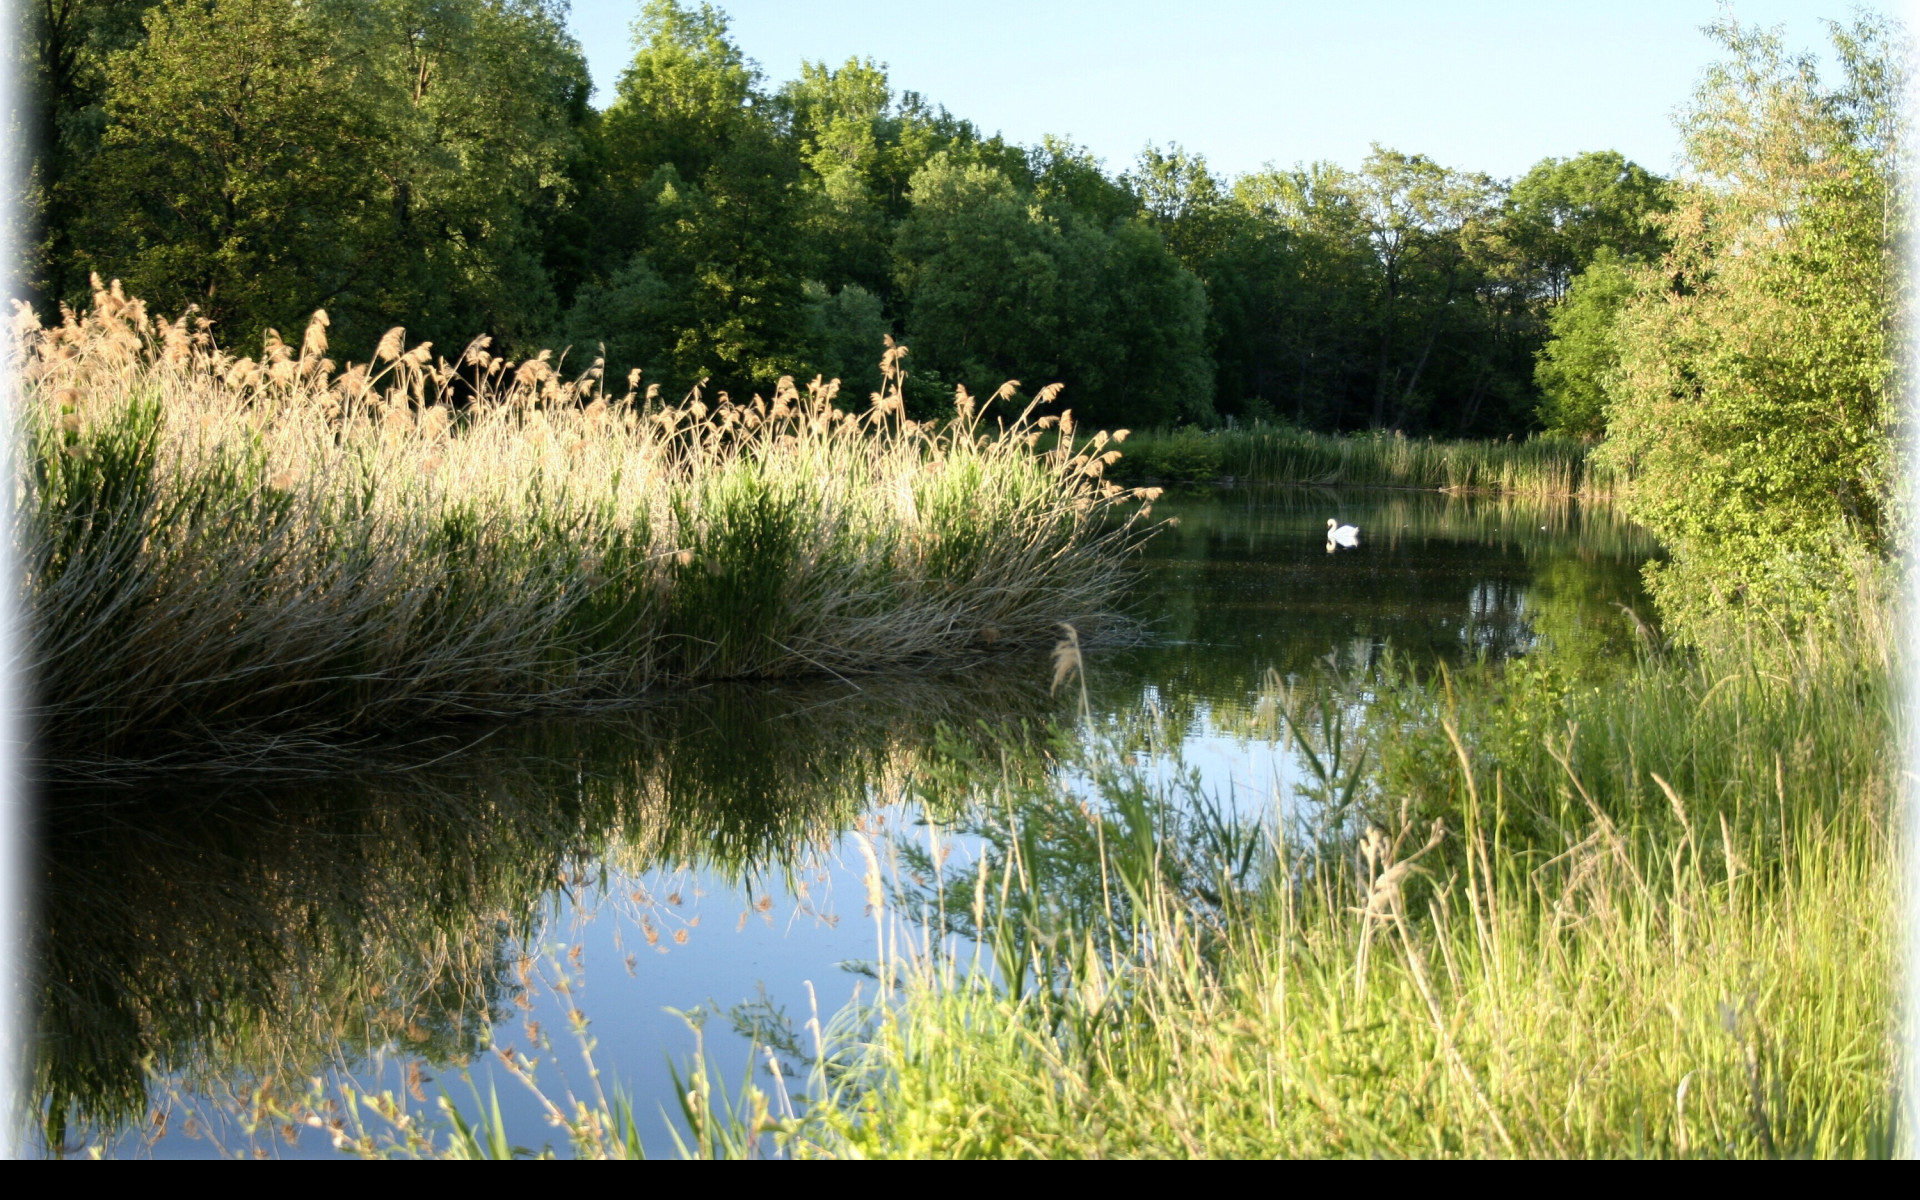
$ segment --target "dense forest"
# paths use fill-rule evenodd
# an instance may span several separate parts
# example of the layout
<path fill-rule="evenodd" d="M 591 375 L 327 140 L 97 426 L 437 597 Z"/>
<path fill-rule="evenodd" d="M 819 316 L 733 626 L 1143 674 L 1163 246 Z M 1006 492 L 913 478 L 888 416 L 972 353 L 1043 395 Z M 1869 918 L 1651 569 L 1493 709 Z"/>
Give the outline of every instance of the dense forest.
<path fill-rule="evenodd" d="M 36 143 L 26 211 L 36 222 L 28 288 L 46 316 L 86 298 L 95 272 L 175 313 L 193 304 L 226 346 L 253 353 L 268 329 L 298 328 L 324 307 L 342 352 L 363 357 L 393 324 L 452 357 L 478 333 L 515 356 L 550 346 L 584 369 L 603 351 L 610 378 L 637 367 L 663 386 L 767 391 L 781 374 L 843 376 L 852 395 L 877 387 L 880 339 L 891 332 L 912 345 L 910 403 L 932 409 L 959 383 L 989 391 L 1005 378 L 1064 382 L 1081 416 L 1139 426 L 1265 418 L 1326 430 L 1389 428 L 1445 435 L 1505 435 L 1559 420 L 1535 376 L 1556 310 L 1589 266 L 1645 260 L 1664 249 L 1650 216 L 1671 206 L 1667 182 L 1612 152 L 1546 160 L 1511 182 L 1376 146 L 1357 171 L 1322 163 L 1222 179 L 1196 154 L 1152 147 L 1118 173 L 1065 140 L 1014 146 L 913 92 L 897 93 L 876 63 L 805 64 L 799 78 L 774 87 L 740 51 L 719 9 L 648 0 L 635 23 L 635 53 L 606 108 L 594 108 L 585 62 L 560 0 L 38 0 L 24 6 Z"/>

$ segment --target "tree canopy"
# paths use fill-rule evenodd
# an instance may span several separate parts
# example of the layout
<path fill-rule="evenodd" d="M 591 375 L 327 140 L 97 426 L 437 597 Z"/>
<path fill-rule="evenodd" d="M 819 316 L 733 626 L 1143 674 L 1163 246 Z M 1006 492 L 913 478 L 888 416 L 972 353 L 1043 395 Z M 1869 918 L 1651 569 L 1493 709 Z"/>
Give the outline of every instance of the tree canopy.
<path fill-rule="evenodd" d="M 1448 435 L 1507 435 L 1551 424 L 1592 432 L 1592 388 L 1570 409 L 1571 370 L 1535 364 L 1556 332 L 1576 330 L 1605 289 L 1577 282 L 1592 263 L 1648 263 L 1668 252 L 1671 185 L 1610 151 L 1547 160 L 1511 183 L 1382 146 L 1354 170 L 1320 162 L 1225 179 L 1180 147 L 1152 148 L 1117 170 L 1061 138 L 1017 147 L 893 83 L 873 60 L 804 64 L 798 78 L 774 86 L 742 52 L 716 6 L 647 0 L 634 24 L 634 53 L 605 109 L 597 109 L 561 0 L 53 0 L 30 8 L 34 36 L 20 40 L 36 105 L 32 290 L 43 307 L 84 299 L 90 273 L 119 278 L 167 312 L 193 305 L 236 347 L 326 307 L 342 350 L 364 353 L 390 324 L 449 349 L 485 333 L 511 355 L 550 345 L 671 386 L 765 391 L 781 374 L 842 376 L 854 396 L 876 387 L 880 339 L 889 333 L 911 344 L 909 401 L 943 405 L 956 385 L 989 392 L 1006 378 L 1066 384 L 1065 402 L 1087 419 L 1129 425 L 1280 419 L 1319 429 L 1391 428 Z M 1574 363 L 1571 341 L 1547 359 Z"/>

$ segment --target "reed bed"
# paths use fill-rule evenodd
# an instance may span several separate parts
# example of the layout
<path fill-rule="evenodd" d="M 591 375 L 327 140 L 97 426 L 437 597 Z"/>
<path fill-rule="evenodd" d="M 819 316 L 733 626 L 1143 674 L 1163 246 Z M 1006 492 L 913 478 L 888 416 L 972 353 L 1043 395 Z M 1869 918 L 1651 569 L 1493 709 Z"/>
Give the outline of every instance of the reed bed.
<path fill-rule="evenodd" d="M 456 718 L 606 708 L 707 680 L 866 672 L 907 662 L 955 661 L 1050 638 L 1061 621 L 1098 627 L 1109 614 L 1151 490 L 1122 488 L 1101 478 L 1118 454 L 1105 434 L 1038 450 L 1045 429 L 1074 430 L 1070 413 L 1034 415 L 1060 393 L 1049 387 L 1018 413 L 1011 384 L 982 402 L 960 391 L 951 420 L 920 424 L 903 417 L 904 346 L 886 349 L 883 390 L 860 415 L 841 406 L 835 382 L 781 380 L 770 402 L 691 393 L 674 404 L 632 375 L 623 394 L 604 388 L 598 361 L 570 378 L 548 352 L 518 363 L 494 357 L 482 337 L 451 361 L 391 330 L 370 362 L 335 370 L 318 313 L 297 348 L 271 335 L 259 362 L 225 353 L 190 316 L 158 322 L 116 286 L 97 290 L 91 310 L 44 329 L 23 306 L 14 327 L 22 488 L 15 536 L 26 571 L 38 755 L 48 773 L 103 775 L 170 765 L 268 766 Z"/>
<path fill-rule="evenodd" d="M 1258 424 L 1250 427 L 1216 430 L 1141 431 L 1129 448 L 1119 473 L 1128 480 L 1204 481 L 1228 477 L 1236 480 L 1293 484 L 1439 489 L 1541 498 L 1569 497 L 1597 501 L 1618 499 L 1628 481 L 1592 458 L 1589 445 L 1569 438 L 1535 437 L 1519 442 L 1422 440 L 1395 433 L 1326 435 L 1282 425 Z"/>

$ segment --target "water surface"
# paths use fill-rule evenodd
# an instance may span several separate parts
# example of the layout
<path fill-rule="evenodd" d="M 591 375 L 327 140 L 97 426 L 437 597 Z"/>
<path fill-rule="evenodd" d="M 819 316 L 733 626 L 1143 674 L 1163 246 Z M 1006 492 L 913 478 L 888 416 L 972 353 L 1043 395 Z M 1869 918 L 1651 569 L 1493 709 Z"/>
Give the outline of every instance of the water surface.
<path fill-rule="evenodd" d="M 442 1093 L 466 1108 L 491 1088 L 522 1146 L 561 1142 L 533 1095 L 488 1054 L 498 1044 L 539 1056 L 538 1081 L 552 1097 L 593 1092 L 574 1023 L 586 1019 L 594 1066 L 636 1099 L 651 1152 L 670 1153 L 671 1074 L 701 1037 L 734 1086 L 752 1065 L 725 1014 L 762 1000 L 801 1022 L 844 1005 L 864 978 L 842 966 L 875 957 L 854 836 L 879 835 L 925 815 L 905 799 L 914 782 L 964 763 L 1044 762 L 1049 724 L 1085 732 L 1076 684 L 1051 694 L 1049 654 L 1036 648 L 951 672 L 754 687 L 711 687 L 614 721 L 534 723 L 373 755 L 358 775 L 62 793 L 50 807 L 42 835 L 41 960 L 48 983 L 37 1081 L 74 1118 L 64 1143 L 124 1156 L 333 1155 L 328 1129 L 252 1122 L 247 1100 L 262 1090 L 288 1104 L 347 1079 L 429 1113 Z M 1649 536 L 1607 512 L 1408 492 L 1340 492 L 1239 487 L 1168 494 L 1154 513 L 1175 521 L 1145 547 L 1133 605 L 1148 634 L 1134 645 L 1086 647 L 1086 705 L 1093 729 L 1149 725 L 1205 790 L 1241 806 L 1290 797 L 1301 768 L 1257 719 L 1263 687 L 1328 674 L 1362 678 L 1391 654 L 1413 669 L 1552 651 L 1569 671 L 1599 671 L 1632 652 Z M 1361 527 L 1359 547 L 1327 551 L 1327 518 Z"/>

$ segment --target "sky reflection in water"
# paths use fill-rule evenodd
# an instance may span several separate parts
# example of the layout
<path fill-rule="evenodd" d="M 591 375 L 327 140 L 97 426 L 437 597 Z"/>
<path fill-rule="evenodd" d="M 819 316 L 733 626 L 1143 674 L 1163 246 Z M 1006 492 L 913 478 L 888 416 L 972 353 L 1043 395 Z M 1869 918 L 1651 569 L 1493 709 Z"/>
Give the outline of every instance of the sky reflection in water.
<path fill-rule="evenodd" d="M 473 1104 L 456 1062 L 469 1058 L 481 1093 L 494 1084 L 517 1143 L 535 1147 L 557 1138 L 533 1097 L 485 1055 L 488 1036 L 529 1050 L 529 1019 L 551 1044 L 539 1077 L 552 1097 L 592 1088 L 568 1019 L 575 1006 L 590 1019 L 596 1065 L 634 1097 L 650 1154 L 673 1149 L 661 1111 L 675 1109 L 667 1064 L 692 1052 L 694 1033 L 671 1009 L 706 1011 L 705 1040 L 729 1088 L 747 1071 L 747 1043 L 728 1029 L 727 1009 L 765 994 L 800 1024 L 841 1007 L 862 979 L 838 965 L 875 956 L 852 830 L 877 836 L 922 819 L 900 796 L 915 771 L 956 751 L 1037 760 L 1048 720 L 1072 720 L 1078 696 L 1050 695 L 1047 655 L 1028 651 L 954 674 L 756 688 L 718 687 L 622 720 L 503 729 L 429 767 L 402 754 L 353 778 L 64 796 L 46 825 L 41 952 L 51 983 L 41 1055 L 41 1093 L 54 1086 L 121 1156 L 333 1155 L 325 1129 L 240 1129 L 231 1102 L 261 1081 L 298 1096 L 309 1076 L 346 1071 L 367 1087 Z M 1391 653 L 1412 666 L 1532 653 L 1546 639 L 1569 671 L 1594 670 L 1632 650 L 1631 610 L 1648 613 L 1637 570 L 1655 545 L 1609 512 L 1424 494 L 1236 488 L 1168 494 L 1155 514 L 1178 519 L 1147 546 L 1135 604 L 1150 633 L 1139 645 L 1087 649 L 1087 696 L 1096 727 L 1156 727 L 1206 789 L 1249 813 L 1292 795 L 1300 764 L 1273 743 L 1257 709 L 1263 680 L 1364 673 Z M 1360 526 L 1359 548 L 1326 551 L 1327 517 Z M 149 1085 L 143 1060 L 167 1070 L 168 1087 Z"/>

